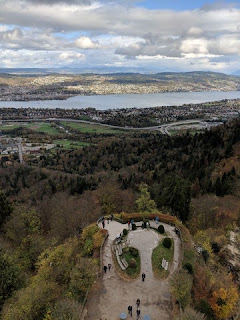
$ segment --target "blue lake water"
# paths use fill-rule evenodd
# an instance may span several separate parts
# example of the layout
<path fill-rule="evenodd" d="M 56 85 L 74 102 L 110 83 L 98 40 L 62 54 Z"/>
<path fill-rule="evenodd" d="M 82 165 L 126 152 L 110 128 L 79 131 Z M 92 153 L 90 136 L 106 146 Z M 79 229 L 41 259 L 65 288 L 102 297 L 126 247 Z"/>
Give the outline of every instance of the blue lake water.
<path fill-rule="evenodd" d="M 127 94 L 105 95 L 83 96 L 78 96 L 72 97 L 66 100 L 55 100 L 33 101 L 0 101 L 0 108 L 4 107 L 25 108 L 33 107 L 34 108 L 63 108 L 67 109 L 92 107 L 98 110 L 128 108 L 144 108 L 160 106 L 174 106 L 192 103 L 199 103 L 215 101 L 219 101 L 225 99 L 240 99 L 240 91 L 231 91 L 229 92 L 172 92 L 148 94 Z"/>

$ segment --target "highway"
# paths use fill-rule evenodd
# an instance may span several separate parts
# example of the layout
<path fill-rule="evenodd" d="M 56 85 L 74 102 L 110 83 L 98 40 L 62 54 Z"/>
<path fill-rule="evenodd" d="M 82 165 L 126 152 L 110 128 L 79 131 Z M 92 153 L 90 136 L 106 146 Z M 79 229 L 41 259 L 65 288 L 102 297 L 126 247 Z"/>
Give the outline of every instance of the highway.
<path fill-rule="evenodd" d="M 131 131 L 158 131 L 165 135 L 170 135 L 169 130 L 169 128 L 173 127 L 177 125 L 192 124 L 197 124 L 202 122 L 203 120 L 202 119 L 186 120 L 174 122 L 157 126 L 136 128 L 125 126 L 126 127 L 117 126 L 101 123 L 94 122 L 90 121 L 73 119 L 63 118 L 50 118 L 42 119 L 34 118 L 32 119 L 5 119 L 0 121 L 5 122 L 64 122 L 62 121 L 69 122 L 82 123 L 102 126 L 115 129 Z"/>

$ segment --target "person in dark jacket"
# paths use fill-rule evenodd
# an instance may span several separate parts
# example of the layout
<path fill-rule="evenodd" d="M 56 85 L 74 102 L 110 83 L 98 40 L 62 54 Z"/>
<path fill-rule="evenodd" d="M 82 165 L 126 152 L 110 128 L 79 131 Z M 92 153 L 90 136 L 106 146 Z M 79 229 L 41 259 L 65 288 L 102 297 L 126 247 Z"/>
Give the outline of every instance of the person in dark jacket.
<path fill-rule="evenodd" d="M 128 308 L 128 315 L 129 313 L 132 318 L 132 306 L 129 305 Z"/>

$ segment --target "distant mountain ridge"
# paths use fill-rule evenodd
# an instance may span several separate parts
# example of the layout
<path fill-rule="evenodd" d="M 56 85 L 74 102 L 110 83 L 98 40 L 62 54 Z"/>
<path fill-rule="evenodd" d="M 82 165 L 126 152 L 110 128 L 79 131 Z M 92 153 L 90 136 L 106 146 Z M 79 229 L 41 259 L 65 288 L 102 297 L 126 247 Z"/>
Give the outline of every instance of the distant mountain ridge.
<path fill-rule="evenodd" d="M 234 76 L 240 76 L 240 70 L 238 70 L 234 72 L 231 74 Z"/>
<path fill-rule="evenodd" d="M 5 75 L 5 74 L 20 75 L 35 75 L 64 74 L 94 74 L 92 75 L 98 74 L 116 76 L 148 76 L 156 78 L 162 78 L 171 77 L 175 78 L 178 76 L 190 77 L 195 76 L 203 77 L 204 76 L 218 77 L 224 79 L 231 77 L 240 76 L 240 70 L 235 72 L 230 75 L 224 73 L 207 71 L 202 71 L 172 72 L 165 72 L 167 71 L 159 72 L 151 72 L 148 70 L 136 68 L 120 68 L 112 67 L 82 68 L 76 68 L 60 67 L 58 68 L 0 68 L 0 74 Z"/>

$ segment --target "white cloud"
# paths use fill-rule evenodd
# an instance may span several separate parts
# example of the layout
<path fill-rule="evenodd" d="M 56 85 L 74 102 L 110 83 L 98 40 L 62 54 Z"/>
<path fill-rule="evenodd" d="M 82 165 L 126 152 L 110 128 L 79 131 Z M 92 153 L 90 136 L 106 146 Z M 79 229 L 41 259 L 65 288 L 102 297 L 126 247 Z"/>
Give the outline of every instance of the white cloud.
<path fill-rule="evenodd" d="M 62 52 L 59 56 L 60 60 L 62 60 L 66 62 L 66 63 L 70 63 L 76 60 L 82 60 L 84 57 L 84 55 L 80 53 L 69 51 L 65 52 Z"/>
<path fill-rule="evenodd" d="M 90 38 L 83 36 L 79 38 L 75 41 L 76 48 L 77 47 L 83 49 L 95 49 L 99 47 L 99 45 L 97 41 L 92 41 Z"/>
<path fill-rule="evenodd" d="M 0 0 L 1 7 L 0 14 L 0 47 L 1 51 L 7 50 L 18 51 L 17 60 L 22 59 L 23 64 L 31 63 L 52 64 L 73 64 L 83 60 L 91 64 L 114 64 L 119 63 L 127 65 L 135 63 L 149 64 L 153 61 L 174 61 L 176 67 L 178 62 L 183 68 L 192 63 L 196 66 L 203 68 L 204 63 L 210 68 L 216 68 L 220 66 L 226 69 L 232 58 L 232 65 L 239 65 L 240 45 L 240 9 L 221 5 L 206 7 L 196 10 L 175 11 L 171 10 L 152 10 L 134 6 L 134 1 L 85 0 Z M 213 57 L 218 57 L 220 61 L 214 62 L 210 61 Z M 204 57 L 209 61 L 203 63 Z M 81 53 L 85 50 L 85 56 Z"/>
<path fill-rule="evenodd" d="M 23 35 L 22 31 L 18 28 L 17 28 L 10 30 L 6 30 L 0 31 L 0 41 L 10 42 L 14 41 L 18 41 L 22 39 Z"/>
<path fill-rule="evenodd" d="M 191 38 L 189 39 L 183 40 L 181 45 L 180 50 L 182 53 L 186 53 L 201 54 L 208 54 L 208 42 L 206 39 L 202 38 L 197 38 L 195 39 Z"/>

